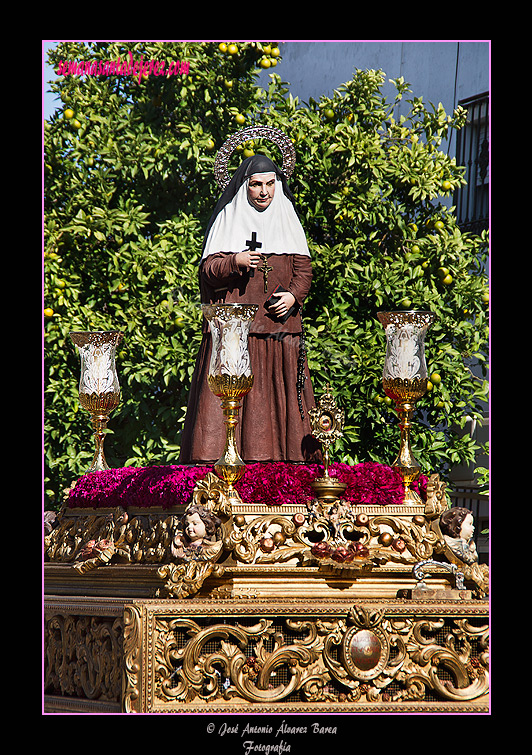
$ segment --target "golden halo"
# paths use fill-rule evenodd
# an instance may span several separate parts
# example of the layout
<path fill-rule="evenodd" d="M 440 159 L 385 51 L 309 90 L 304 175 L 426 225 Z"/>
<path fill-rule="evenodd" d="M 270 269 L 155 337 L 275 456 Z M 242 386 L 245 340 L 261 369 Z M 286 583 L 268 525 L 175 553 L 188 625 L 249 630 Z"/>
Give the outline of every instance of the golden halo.
<path fill-rule="evenodd" d="M 231 180 L 227 168 L 229 158 L 238 145 L 250 139 L 255 138 L 263 137 L 276 144 L 280 149 L 283 161 L 282 167 L 282 171 L 288 179 L 291 175 L 295 165 L 295 149 L 290 139 L 281 130 L 266 126 L 251 126 L 240 130 L 227 139 L 218 152 L 215 160 L 214 171 L 216 180 L 223 191 Z"/>

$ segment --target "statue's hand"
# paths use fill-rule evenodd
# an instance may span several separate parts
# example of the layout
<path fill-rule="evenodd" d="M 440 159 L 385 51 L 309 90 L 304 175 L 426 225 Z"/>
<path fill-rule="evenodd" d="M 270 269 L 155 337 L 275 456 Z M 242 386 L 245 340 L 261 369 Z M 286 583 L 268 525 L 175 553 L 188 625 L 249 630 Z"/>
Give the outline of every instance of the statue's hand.
<path fill-rule="evenodd" d="M 242 251 L 235 255 L 236 264 L 242 269 L 248 271 L 257 268 L 260 263 L 260 255 L 255 252 L 246 251 Z"/>
<path fill-rule="evenodd" d="M 296 300 L 293 294 L 289 292 L 283 292 L 275 295 L 279 300 L 274 305 L 270 307 L 270 311 L 277 316 L 284 316 L 288 311 L 294 304 Z"/>

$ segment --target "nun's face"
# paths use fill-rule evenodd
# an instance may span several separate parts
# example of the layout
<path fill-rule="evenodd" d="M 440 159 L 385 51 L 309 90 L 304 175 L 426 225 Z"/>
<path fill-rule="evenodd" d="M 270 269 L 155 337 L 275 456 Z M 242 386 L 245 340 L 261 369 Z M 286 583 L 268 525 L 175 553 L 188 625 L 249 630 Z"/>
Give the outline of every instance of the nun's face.
<path fill-rule="evenodd" d="M 261 211 L 265 209 L 269 206 L 273 198 L 275 191 L 275 172 L 263 174 L 255 174 L 250 177 L 248 185 L 248 200 L 257 210 Z"/>

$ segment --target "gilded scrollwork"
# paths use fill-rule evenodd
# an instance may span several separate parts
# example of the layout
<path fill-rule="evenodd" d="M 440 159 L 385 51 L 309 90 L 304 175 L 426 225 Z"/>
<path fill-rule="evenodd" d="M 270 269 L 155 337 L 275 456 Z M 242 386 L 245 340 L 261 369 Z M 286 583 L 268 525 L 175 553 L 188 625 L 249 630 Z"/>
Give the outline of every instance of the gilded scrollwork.
<path fill-rule="evenodd" d="M 442 618 L 437 619 L 412 621 L 407 643 L 408 657 L 403 666 L 398 678 L 405 688 L 393 697 L 393 700 L 424 699 L 426 692 L 432 690 L 444 699 L 452 701 L 464 700 L 472 700 L 488 692 L 488 629 L 486 625 L 477 626 L 464 619 L 455 619 L 450 625 Z"/>
<path fill-rule="evenodd" d="M 211 576 L 221 576 L 224 571 L 223 566 L 210 561 L 186 560 L 179 564 L 165 564 L 159 567 L 157 574 L 164 583 L 158 591 L 158 597 L 169 597 L 181 599 L 195 595 L 201 588 L 206 579 Z"/>
<path fill-rule="evenodd" d="M 45 693 L 92 700 L 119 701 L 121 693 L 121 668 L 119 660 L 122 652 L 122 620 L 117 618 L 55 614 L 46 618 L 45 629 L 44 689 Z"/>
<path fill-rule="evenodd" d="M 347 502 L 340 500 L 325 508 L 317 499 L 309 505 L 308 525 L 301 530 L 306 539 L 320 535 L 321 539 L 310 544 L 312 554 L 320 559 L 322 564 L 334 560 L 341 563 L 368 567 L 391 563 L 411 565 L 430 556 L 438 542 L 438 534 L 431 529 L 429 523 L 422 510 L 414 515 L 381 513 L 369 516 L 355 506 L 350 506 Z"/>
<path fill-rule="evenodd" d="M 196 486 L 192 501 L 181 517 L 176 514 L 130 514 L 120 507 L 104 514 L 90 514 L 78 516 L 67 516 L 65 508 L 45 532 L 45 559 L 49 562 L 70 564 L 77 573 L 85 574 L 91 570 L 110 563 L 159 564 L 158 576 L 165 582 L 159 593 L 167 597 L 187 597 L 196 593 L 209 575 L 221 575 L 222 568 L 213 564 L 221 555 L 227 526 L 231 526 L 231 507 L 225 493 L 225 485 L 214 475 L 210 474 Z M 188 536 L 186 529 L 189 519 L 195 520 L 205 529 L 201 538 Z"/>
<path fill-rule="evenodd" d="M 440 480 L 439 474 L 435 473 L 429 476 L 427 483 L 427 489 L 425 507 L 425 514 L 427 518 L 432 519 L 440 515 L 448 506 L 446 494 L 446 487 L 445 482 Z"/>
<path fill-rule="evenodd" d="M 141 675 L 142 613 L 140 607 L 129 605 L 124 607 L 124 676 L 125 680 L 124 684 L 123 703 L 125 712 L 136 711 L 140 694 Z"/>
<path fill-rule="evenodd" d="M 429 478 L 426 505 L 382 507 L 358 505 L 341 499 L 313 498 L 296 513 L 285 514 L 280 506 L 271 512 L 253 512 L 253 506 L 242 504 L 244 513 L 234 513 L 225 483 L 212 472 L 196 484 L 191 503 L 180 514 L 173 512 L 129 512 L 119 507 L 108 512 L 61 512 L 55 520 L 45 522 L 45 560 L 53 563 L 70 564 L 76 572 L 83 575 L 92 569 L 113 564 L 133 564 L 156 565 L 163 584 L 157 594 L 162 597 L 193 597 L 210 577 L 220 577 L 225 565 L 285 565 L 319 566 L 320 571 L 334 572 L 342 578 L 360 579 L 370 571 L 385 565 L 410 566 L 438 557 L 455 564 L 476 596 L 483 598 L 489 591 L 487 567 L 476 562 L 463 562 L 453 540 L 441 532 L 440 521 L 449 509 L 443 484 L 435 474 Z M 215 522 L 200 542 L 187 540 L 186 527 L 189 519 Z"/>
<path fill-rule="evenodd" d="M 225 543 L 232 553 L 235 560 L 246 564 L 257 563 L 282 563 L 294 557 L 300 556 L 308 546 L 301 534 L 298 521 L 279 514 L 268 514 L 255 517 L 248 522 L 243 518 L 237 520 L 237 524 L 230 533 Z"/>
<path fill-rule="evenodd" d="M 204 705 L 213 710 L 280 710 L 279 705 L 325 705 L 340 712 L 355 712 L 358 705 L 371 705 L 373 710 L 432 710 L 434 705 L 446 710 L 486 705 L 488 692 L 489 638 L 486 608 L 421 603 L 410 609 L 407 601 L 365 601 L 345 611 L 303 609 L 286 602 L 250 607 L 227 600 L 225 607 L 194 603 L 192 611 L 162 601 L 124 603 L 122 614 L 113 604 L 76 602 L 70 608 L 56 598 L 46 607 L 44 685 L 49 700 L 74 700 L 119 706 L 125 712 L 199 712 Z"/>
<path fill-rule="evenodd" d="M 159 704 L 192 703 L 278 703 L 284 700 L 324 703 L 398 703 L 410 701 L 430 702 L 436 700 L 453 702 L 475 700 L 488 692 L 487 626 L 478 626 L 464 618 L 423 617 L 387 617 L 385 609 L 371 610 L 354 605 L 347 616 L 325 621 L 316 617 L 300 620 L 288 618 L 262 619 L 247 627 L 236 621 L 203 625 L 188 618 L 158 617 L 155 626 L 155 694 Z"/>
<path fill-rule="evenodd" d="M 389 561 L 399 563 L 410 564 L 430 557 L 438 540 L 437 534 L 430 530 L 423 516 L 409 517 L 378 515 L 371 519 L 368 525 L 369 536 L 382 543 L 386 550 L 382 552 L 381 556 L 385 555 Z M 391 534 L 391 539 L 385 536 Z"/>
<path fill-rule="evenodd" d="M 221 698 L 225 700 L 259 702 L 273 702 L 281 700 L 306 684 L 314 677 L 314 667 L 319 657 L 319 650 L 316 646 L 317 633 L 312 631 L 300 641 L 287 644 L 282 633 L 276 630 L 271 619 L 262 619 L 249 628 L 236 623 L 232 626 L 227 624 L 218 624 L 204 628 L 188 620 L 159 621 L 157 625 L 156 658 L 159 678 L 156 689 L 157 696 L 164 701 L 177 700 L 188 702 L 199 698 L 206 701 Z M 178 629 L 184 630 L 193 637 L 183 648 L 178 649 L 175 637 Z M 288 669 L 286 682 L 276 683 L 277 671 L 282 667 Z M 216 650 L 207 651 L 206 646 L 212 647 L 215 642 L 219 645 Z M 300 629 L 307 629 L 306 622 Z M 300 628 L 293 624 L 291 629 Z"/>
<path fill-rule="evenodd" d="M 359 700 L 362 691 L 368 701 L 396 702 L 410 700 L 424 701 L 428 695 L 447 701 L 474 700 L 488 692 L 487 626 L 476 627 L 465 620 L 425 619 L 388 620 L 383 613 L 371 618 L 366 611 L 350 612 L 346 626 L 338 633 L 329 637 L 324 650 L 324 659 L 334 677 L 351 690 L 346 699 Z M 339 645 L 341 662 L 334 659 L 330 649 Z"/>
<path fill-rule="evenodd" d="M 218 577 L 224 573 L 224 567 L 216 563 L 223 551 L 225 541 L 222 520 L 228 522 L 231 512 L 230 503 L 224 495 L 220 493 L 220 488 L 211 477 L 203 488 L 196 491 L 192 502 L 185 510 L 181 523 L 181 527 L 175 535 L 170 545 L 171 562 L 160 565 L 157 574 L 165 582 L 158 594 L 163 597 L 184 598 L 195 595 L 201 588 L 205 580 L 212 575 Z"/>
<path fill-rule="evenodd" d="M 227 521 L 230 517 L 232 513 L 231 506 L 231 502 L 227 494 L 227 488 L 225 482 L 213 473 L 208 473 L 205 477 L 197 482 L 194 489 L 192 503 L 196 505 L 204 506 L 210 510 L 223 521 Z"/>
<path fill-rule="evenodd" d="M 161 563 L 167 558 L 168 548 L 179 527 L 180 519 L 176 514 L 165 515 L 149 514 L 132 516 L 120 506 L 110 512 L 75 516 L 60 515 L 57 525 L 44 539 L 45 558 L 46 562 L 80 564 L 79 570 L 82 574 L 88 568 L 108 563 L 112 556 L 114 563 Z M 81 563 L 94 558 L 98 560 L 84 568 Z"/>

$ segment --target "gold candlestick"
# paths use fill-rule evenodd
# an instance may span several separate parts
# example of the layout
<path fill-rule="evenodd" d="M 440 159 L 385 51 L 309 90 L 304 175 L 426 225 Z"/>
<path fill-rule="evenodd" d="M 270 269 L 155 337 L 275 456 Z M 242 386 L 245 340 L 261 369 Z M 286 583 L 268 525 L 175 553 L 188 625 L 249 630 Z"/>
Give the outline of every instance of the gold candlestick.
<path fill-rule="evenodd" d="M 230 500 L 240 500 L 234 485 L 244 475 L 246 465 L 239 455 L 235 435 L 235 428 L 238 423 L 241 400 L 252 388 L 254 379 L 248 349 L 248 337 L 249 329 L 258 309 L 258 305 L 230 304 L 202 305 L 203 312 L 208 322 L 212 339 L 212 347 L 208 378 L 208 385 L 213 394 L 220 398 L 226 431 L 225 446 L 221 457 L 214 465 L 215 472 L 227 485 L 227 495 Z"/>
<path fill-rule="evenodd" d="M 81 360 L 81 373 L 79 387 L 79 398 L 81 407 L 89 412 L 94 433 L 95 451 L 92 463 L 86 473 L 109 469 L 103 450 L 106 429 L 110 414 L 120 403 L 120 389 L 116 371 L 115 358 L 116 348 L 123 334 L 117 331 L 101 331 L 87 332 L 70 332 L 71 339 L 78 350 Z"/>
<path fill-rule="evenodd" d="M 428 380 L 424 349 L 424 341 L 427 330 L 435 318 L 433 313 L 425 311 L 405 311 L 403 312 L 381 312 L 376 315 L 385 328 L 387 341 L 383 380 L 383 387 L 385 392 L 395 403 L 398 416 L 401 435 L 399 453 L 391 466 L 402 475 L 405 491 L 404 503 L 421 503 L 421 498 L 410 488 L 420 473 L 421 469 L 413 454 L 410 440 L 413 415 L 416 401 L 426 393 Z"/>

